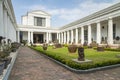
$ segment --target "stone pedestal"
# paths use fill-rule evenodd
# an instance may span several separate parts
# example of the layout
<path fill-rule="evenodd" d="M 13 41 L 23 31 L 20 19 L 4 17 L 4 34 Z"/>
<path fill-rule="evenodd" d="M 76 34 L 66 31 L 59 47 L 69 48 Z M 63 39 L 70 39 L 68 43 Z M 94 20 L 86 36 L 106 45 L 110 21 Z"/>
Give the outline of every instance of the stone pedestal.
<path fill-rule="evenodd" d="M 92 63 L 94 61 L 86 59 L 84 61 L 80 61 L 77 59 L 71 59 L 74 61 L 78 63 Z"/>

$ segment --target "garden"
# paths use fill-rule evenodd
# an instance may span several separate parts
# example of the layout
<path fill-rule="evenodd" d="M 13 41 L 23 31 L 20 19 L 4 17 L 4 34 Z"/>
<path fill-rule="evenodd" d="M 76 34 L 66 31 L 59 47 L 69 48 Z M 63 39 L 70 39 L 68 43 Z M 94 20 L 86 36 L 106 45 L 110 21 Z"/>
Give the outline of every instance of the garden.
<path fill-rule="evenodd" d="M 3 72 L 5 69 L 7 69 L 9 64 L 11 63 L 12 57 L 11 57 L 11 53 L 16 52 L 17 50 L 20 47 L 20 44 L 16 42 L 12 42 L 10 39 L 7 39 L 7 43 L 6 43 L 5 37 L 2 36 L 0 36 L 0 75 L 3 75 Z M 7 44 L 8 43 L 8 44 Z"/>
<path fill-rule="evenodd" d="M 84 51 L 85 59 L 88 59 L 93 61 L 89 63 L 79 63 L 72 60 L 74 59 L 78 59 L 79 55 L 78 52 L 78 48 L 74 53 L 70 53 L 68 49 L 68 46 L 65 45 L 60 47 L 56 48 L 56 46 L 50 46 L 44 45 L 42 46 L 31 46 L 29 47 L 37 51 L 50 57 L 62 63 L 63 64 L 64 64 L 74 69 L 81 70 L 85 70 L 94 68 L 108 66 L 118 64 L 120 64 L 120 57 L 117 57 L 117 55 L 120 55 L 120 49 L 115 49 L 105 48 L 104 51 L 97 51 L 97 50 L 96 46 L 95 48 L 84 47 Z"/>

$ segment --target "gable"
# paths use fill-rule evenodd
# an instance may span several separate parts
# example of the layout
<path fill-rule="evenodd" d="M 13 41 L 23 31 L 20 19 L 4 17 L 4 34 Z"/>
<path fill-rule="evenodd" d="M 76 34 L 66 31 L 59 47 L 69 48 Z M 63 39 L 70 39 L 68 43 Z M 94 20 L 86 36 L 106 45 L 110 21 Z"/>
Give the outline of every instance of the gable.
<path fill-rule="evenodd" d="M 28 12 L 29 13 L 42 15 L 50 16 L 50 14 L 44 11 L 38 10 L 34 11 Z"/>

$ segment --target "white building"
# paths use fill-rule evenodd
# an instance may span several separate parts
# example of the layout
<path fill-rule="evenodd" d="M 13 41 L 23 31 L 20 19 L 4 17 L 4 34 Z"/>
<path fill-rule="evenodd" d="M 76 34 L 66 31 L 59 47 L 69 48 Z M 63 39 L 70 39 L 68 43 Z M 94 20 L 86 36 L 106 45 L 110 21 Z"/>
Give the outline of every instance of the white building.
<path fill-rule="evenodd" d="M 13 42 L 17 41 L 16 36 L 17 38 L 16 34 L 17 34 L 16 30 L 17 32 L 17 26 L 15 17 L 12 5 L 11 0 L 0 0 L 0 36 L 7 38 L 5 39 L 7 43 L 9 38 L 11 41 L 12 39 L 12 43 Z"/>
<path fill-rule="evenodd" d="M 27 13 L 27 15 L 23 16 L 22 17 L 22 25 L 19 25 L 19 28 L 18 28 L 22 35 L 22 40 L 28 40 L 28 42 L 38 43 L 42 43 L 46 40 L 47 44 L 50 41 L 54 41 L 58 39 L 60 43 L 64 43 L 75 42 L 76 44 L 80 43 L 82 44 L 87 41 L 88 45 L 93 41 L 95 41 L 99 44 L 104 44 L 108 43 L 110 45 L 117 44 L 120 42 L 119 37 L 120 39 L 120 3 L 118 3 L 114 5 L 99 11 L 91 15 L 87 16 L 83 18 L 73 22 L 58 29 L 55 29 L 51 28 L 50 21 L 51 15 L 43 11 L 32 11 Z M 117 37 L 117 41 L 116 39 Z"/>
<path fill-rule="evenodd" d="M 46 43 L 57 41 L 55 40 L 59 40 L 59 43 L 65 43 L 74 42 L 77 44 L 79 43 L 84 44 L 85 41 L 86 43 L 87 41 L 88 45 L 93 41 L 97 42 L 99 44 L 104 44 L 108 43 L 109 45 L 113 45 L 120 44 L 120 3 L 118 3 L 114 5 L 99 11 L 83 18 L 66 25 L 60 28 L 56 29 L 51 27 L 51 15 L 43 11 L 38 10 L 29 12 L 26 15 L 22 16 L 22 24 L 20 25 L 16 25 L 16 22 L 12 6 L 11 1 L 12 0 L 0 0 L 0 36 L 3 36 L 7 38 L 5 39 L 11 39 L 12 41 L 16 41 L 20 42 L 23 40 L 27 40 L 29 44 L 30 42 L 35 43 L 39 43 L 48 42 Z"/>

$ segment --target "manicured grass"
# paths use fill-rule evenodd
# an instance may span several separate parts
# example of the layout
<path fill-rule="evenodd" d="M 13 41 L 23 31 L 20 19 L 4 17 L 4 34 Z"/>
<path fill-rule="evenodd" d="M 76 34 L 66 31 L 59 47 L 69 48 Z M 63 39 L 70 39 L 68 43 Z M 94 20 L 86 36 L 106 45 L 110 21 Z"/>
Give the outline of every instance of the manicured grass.
<path fill-rule="evenodd" d="M 120 54 L 120 52 L 109 51 L 99 52 L 95 51 L 97 50 L 91 49 L 85 49 L 85 58 L 88 59 L 93 60 L 93 63 L 87 64 L 84 65 L 84 64 L 79 64 L 72 61 L 72 59 L 78 58 L 78 52 L 74 53 L 69 53 L 67 47 L 60 48 L 54 49 L 52 48 L 54 47 L 48 47 L 47 51 L 44 51 L 41 46 L 36 46 L 38 47 L 30 47 L 45 54 L 59 61 L 72 67 L 78 69 L 88 69 L 94 67 L 104 66 L 109 65 L 116 64 L 120 63 L 120 58 L 116 58 L 116 55 Z M 80 66 L 83 65 L 85 66 L 81 66 L 83 67 Z"/>

